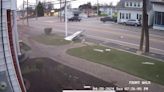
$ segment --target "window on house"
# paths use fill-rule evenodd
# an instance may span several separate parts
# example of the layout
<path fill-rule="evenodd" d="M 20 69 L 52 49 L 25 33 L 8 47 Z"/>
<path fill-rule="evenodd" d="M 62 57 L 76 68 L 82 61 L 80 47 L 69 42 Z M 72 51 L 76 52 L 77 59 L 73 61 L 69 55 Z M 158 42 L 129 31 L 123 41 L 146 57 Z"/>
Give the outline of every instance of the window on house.
<path fill-rule="evenodd" d="M 131 13 L 129 13 L 129 19 L 131 19 Z"/>
<path fill-rule="evenodd" d="M 120 13 L 120 20 L 122 17 L 122 13 Z"/>
<path fill-rule="evenodd" d="M 110 15 L 112 15 L 112 13 L 110 12 L 107 13 Z"/>
<path fill-rule="evenodd" d="M 130 2 L 130 6 L 132 7 L 132 2 Z"/>
<path fill-rule="evenodd" d="M 138 7 L 140 7 L 140 3 L 138 3 Z"/>
<path fill-rule="evenodd" d="M 124 13 L 122 13 L 122 19 L 124 19 L 125 15 L 124 17 Z"/>
<path fill-rule="evenodd" d="M 126 4 L 127 8 L 129 5 L 129 3 L 127 1 Z"/>
<path fill-rule="evenodd" d="M 164 12 L 155 12 L 155 24 L 160 25 L 164 25 Z"/>
<path fill-rule="evenodd" d="M 159 24 L 160 26 L 161 22 L 161 12 L 157 12 L 157 24 Z"/>
<path fill-rule="evenodd" d="M 126 15 L 126 19 L 129 19 L 129 16 L 127 12 Z"/>
<path fill-rule="evenodd" d="M 164 25 L 164 11 L 162 14 L 162 25 Z"/>
<path fill-rule="evenodd" d="M 154 17 L 154 24 L 158 23 L 157 22 L 157 12 L 155 12 Z"/>
<path fill-rule="evenodd" d="M 136 2 L 134 2 L 134 7 L 136 7 Z"/>
<path fill-rule="evenodd" d="M 142 16 L 141 14 L 137 14 L 137 19 L 140 20 L 141 20 Z"/>
<path fill-rule="evenodd" d="M 140 22 L 142 19 L 142 15 L 140 13 L 139 18 Z"/>

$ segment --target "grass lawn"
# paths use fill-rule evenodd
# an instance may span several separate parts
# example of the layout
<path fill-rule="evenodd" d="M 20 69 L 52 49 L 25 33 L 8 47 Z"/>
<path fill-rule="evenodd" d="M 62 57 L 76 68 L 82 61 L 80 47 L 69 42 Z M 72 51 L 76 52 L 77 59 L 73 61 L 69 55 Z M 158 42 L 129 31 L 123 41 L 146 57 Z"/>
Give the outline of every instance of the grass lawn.
<path fill-rule="evenodd" d="M 42 43 L 46 45 L 58 45 L 56 46 L 61 45 L 65 45 L 70 43 L 70 41 L 68 41 L 64 40 L 64 37 L 57 35 L 53 34 L 51 35 L 40 35 L 36 37 L 34 37 L 34 40 L 39 41 L 37 42 Z"/>
<path fill-rule="evenodd" d="M 93 62 L 98 63 L 115 68 L 128 73 L 142 78 L 148 80 L 164 85 L 164 62 L 162 62 L 152 59 L 140 56 L 139 56 L 125 52 L 116 50 L 117 49 L 111 49 L 111 51 L 109 52 L 105 51 L 102 53 L 103 52 L 94 51 L 94 49 L 99 49 L 103 50 L 107 49 L 106 47 L 98 46 L 83 46 L 85 47 L 78 48 L 74 48 L 67 51 L 67 53 L 73 56 L 79 57 Z M 154 65 L 148 64 L 142 64 L 143 62 L 147 62 L 154 63 Z"/>

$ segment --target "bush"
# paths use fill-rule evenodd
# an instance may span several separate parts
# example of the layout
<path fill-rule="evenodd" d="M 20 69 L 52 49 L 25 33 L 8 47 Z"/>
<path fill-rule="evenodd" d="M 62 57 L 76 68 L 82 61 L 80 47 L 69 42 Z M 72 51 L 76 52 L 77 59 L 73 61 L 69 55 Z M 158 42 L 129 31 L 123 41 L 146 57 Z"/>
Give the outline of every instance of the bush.
<path fill-rule="evenodd" d="M 107 16 L 109 15 L 102 13 L 104 14 L 100 14 L 100 16 Z"/>
<path fill-rule="evenodd" d="M 45 28 L 44 31 L 46 35 L 50 35 L 52 31 L 52 28 Z"/>

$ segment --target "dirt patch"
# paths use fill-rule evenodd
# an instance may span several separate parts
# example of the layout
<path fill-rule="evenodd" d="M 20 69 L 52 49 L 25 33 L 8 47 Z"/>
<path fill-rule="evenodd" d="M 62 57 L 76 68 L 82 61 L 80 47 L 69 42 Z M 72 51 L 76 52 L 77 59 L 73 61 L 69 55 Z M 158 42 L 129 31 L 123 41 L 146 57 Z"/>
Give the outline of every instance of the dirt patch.
<path fill-rule="evenodd" d="M 33 59 L 30 59 L 27 61 L 23 63 L 21 63 L 21 70 L 22 68 L 23 77 L 29 81 L 30 83 L 30 90 L 29 88 L 28 92 L 62 92 L 63 89 L 72 89 L 74 90 L 84 89 L 84 85 L 98 87 L 114 87 L 114 85 L 101 80 L 91 76 L 84 73 L 68 67 L 64 65 L 58 63 L 50 59 L 46 58 L 37 58 Z"/>

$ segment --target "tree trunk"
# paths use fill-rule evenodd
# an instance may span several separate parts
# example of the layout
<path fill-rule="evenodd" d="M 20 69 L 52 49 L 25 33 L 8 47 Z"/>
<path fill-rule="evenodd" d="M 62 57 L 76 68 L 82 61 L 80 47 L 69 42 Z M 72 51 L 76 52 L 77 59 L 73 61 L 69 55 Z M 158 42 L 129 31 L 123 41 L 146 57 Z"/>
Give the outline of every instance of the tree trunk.
<path fill-rule="evenodd" d="M 143 10 L 144 14 L 143 12 L 144 16 L 144 23 L 145 37 L 145 53 L 149 53 L 149 34 L 148 21 L 147 7 L 147 4 L 149 0 L 143 0 L 143 7 L 144 9 Z"/>
<path fill-rule="evenodd" d="M 145 53 L 149 53 L 149 34 L 148 21 L 148 15 L 146 13 L 146 17 L 145 20 L 146 18 L 145 31 Z"/>
<path fill-rule="evenodd" d="M 141 35 L 140 42 L 140 46 L 139 51 L 143 52 L 144 39 L 145 34 L 144 29 L 142 26 Z"/>
<path fill-rule="evenodd" d="M 143 15 L 142 22 L 143 20 L 142 25 L 142 29 L 140 42 L 140 46 L 139 50 L 142 51 L 143 51 L 144 41 L 144 35 L 145 37 L 145 51 L 143 52 L 148 53 L 149 53 L 149 34 L 148 23 L 148 19 L 147 8 L 147 4 L 148 0 L 143 0 Z"/>

